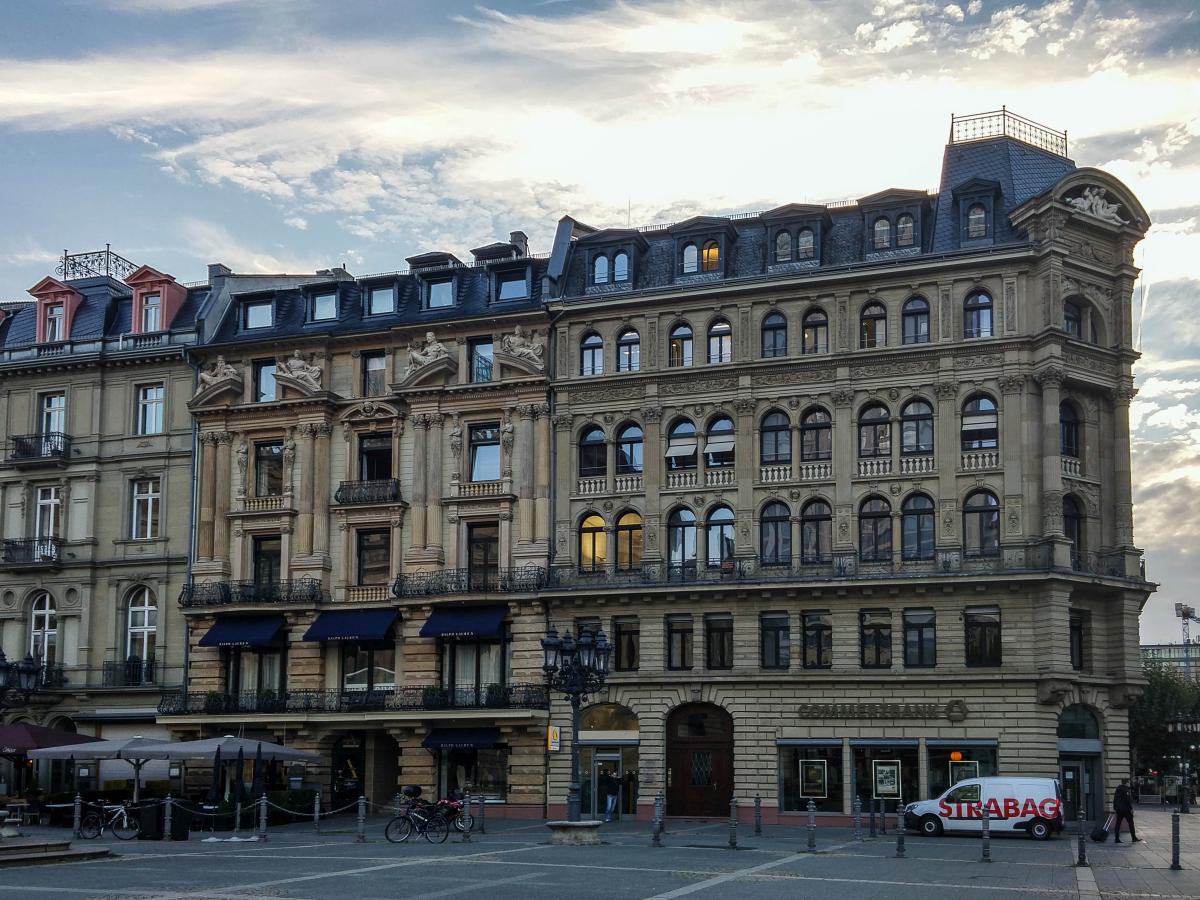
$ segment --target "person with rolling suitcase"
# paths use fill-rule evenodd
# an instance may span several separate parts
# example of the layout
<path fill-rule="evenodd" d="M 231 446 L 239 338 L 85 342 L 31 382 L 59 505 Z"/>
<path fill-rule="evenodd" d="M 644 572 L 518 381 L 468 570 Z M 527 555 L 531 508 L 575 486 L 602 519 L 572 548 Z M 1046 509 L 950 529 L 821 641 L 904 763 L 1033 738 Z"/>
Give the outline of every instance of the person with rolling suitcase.
<path fill-rule="evenodd" d="M 1122 821 L 1127 822 L 1129 835 L 1132 843 L 1142 842 L 1137 836 L 1134 821 L 1132 799 L 1129 785 L 1129 781 L 1126 777 L 1115 790 L 1113 800 L 1113 806 L 1115 822 L 1113 830 L 1114 836 L 1114 843 L 1121 843 L 1120 836 L 1120 826 Z"/>
<path fill-rule="evenodd" d="M 1109 831 L 1112 830 L 1115 820 L 1115 815 L 1110 814 L 1104 822 L 1096 825 L 1091 834 L 1091 841 L 1098 843 L 1103 843 L 1107 841 Z"/>

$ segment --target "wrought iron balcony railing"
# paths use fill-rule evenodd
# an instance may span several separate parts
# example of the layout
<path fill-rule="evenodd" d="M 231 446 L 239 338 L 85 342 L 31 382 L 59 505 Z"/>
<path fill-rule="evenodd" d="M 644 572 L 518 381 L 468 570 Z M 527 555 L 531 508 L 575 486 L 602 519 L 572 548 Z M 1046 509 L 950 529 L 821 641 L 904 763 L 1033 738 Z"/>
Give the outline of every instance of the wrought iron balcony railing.
<path fill-rule="evenodd" d="M 101 672 L 101 686 L 106 687 L 131 687 L 150 686 L 156 684 L 156 666 L 154 658 L 144 659 L 135 656 L 122 660 L 105 660 Z"/>
<path fill-rule="evenodd" d="M 0 566 L 13 567 L 37 567 L 41 566 L 56 567 L 61 563 L 63 541 L 58 538 L 32 538 L 30 539 L 5 539 L 0 542 Z"/>
<path fill-rule="evenodd" d="M 237 604 L 318 604 L 327 600 L 328 596 L 319 579 L 312 577 L 272 582 L 257 582 L 252 580 L 195 582 L 184 586 L 179 597 L 179 604 L 185 608 L 196 608 Z"/>
<path fill-rule="evenodd" d="M 395 502 L 401 499 L 400 492 L 400 482 L 396 479 L 342 481 L 335 492 L 334 499 L 337 504 L 358 504 Z"/>
<path fill-rule="evenodd" d="M 393 592 L 396 597 L 408 597 L 476 593 L 534 592 L 541 589 L 546 583 L 546 570 L 539 566 L 530 565 L 517 568 L 506 568 L 475 570 L 466 568 L 437 570 L 412 574 L 399 574 L 393 585 Z"/>
<path fill-rule="evenodd" d="M 45 432 L 33 434 L 12 436 L 8 457 L 10 462 L 19 463 L 42 462 L 64 462 L 70 458 L 72 439 L 71 435 L 60 432 Z"/>
<path fill-rule="evenodd" d="M 219 692 L 201 693 L 197 692 L 166 695 L 160 701 L 158 713 L 167 716 L 202 715 L 231 715 L 383 712 L 462 709 L 518 709 L 543 710 L 548 708 L 549 698 L 546 686 L 541 684 L 490 684 L 479 688 L 443 688 L 439 686 L 404 686 L 393 689 L 358 690 L 323 690 L 315 689 L 229 693 Z"/>
<path fill-rule="evenodd" d="M 1071 554 L 1072 570 L 1110 577 L 1128 577 L 1125 554 L 1117 553 L 1101 553 L 1089 551 L 1083 551 L 1072 549 Z M 1144 578 L 1144 571 L 1139 571 L 1135 577 Z"/>

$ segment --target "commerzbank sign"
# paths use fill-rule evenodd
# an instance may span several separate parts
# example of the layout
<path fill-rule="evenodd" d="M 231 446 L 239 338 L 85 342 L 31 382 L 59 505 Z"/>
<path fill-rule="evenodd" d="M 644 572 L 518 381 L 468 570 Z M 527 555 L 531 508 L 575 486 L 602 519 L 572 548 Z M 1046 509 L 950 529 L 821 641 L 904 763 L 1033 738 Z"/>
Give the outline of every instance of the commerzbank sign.
<path fill-rule="evenodd" d="M 877 719 L 881 720 L 900 719 L 934 719 L 945 718 L 952 722 L 958 722 L 968 718 L 969 710 L 964 700 L 953 699 L 944 703 L 893 703 L 871 702 L 819 703 L 800 704 L 797 709 L 800 718 L 831 719 Z"/>

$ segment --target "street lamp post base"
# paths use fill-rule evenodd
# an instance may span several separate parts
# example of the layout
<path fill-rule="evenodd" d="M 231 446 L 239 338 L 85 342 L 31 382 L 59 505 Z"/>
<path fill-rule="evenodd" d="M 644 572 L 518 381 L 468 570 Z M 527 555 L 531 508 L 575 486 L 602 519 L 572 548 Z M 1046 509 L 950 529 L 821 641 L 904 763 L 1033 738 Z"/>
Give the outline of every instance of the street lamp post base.
<path fill-rule="evenodd" d="M 600 828 L 603 823 L 599 821 L 560 821 L 546 821 L 547 826 L 551 831 L 549 844 L 578 846 L 583 845 L 598 845 L 603 843 L 600 838 Z"/>

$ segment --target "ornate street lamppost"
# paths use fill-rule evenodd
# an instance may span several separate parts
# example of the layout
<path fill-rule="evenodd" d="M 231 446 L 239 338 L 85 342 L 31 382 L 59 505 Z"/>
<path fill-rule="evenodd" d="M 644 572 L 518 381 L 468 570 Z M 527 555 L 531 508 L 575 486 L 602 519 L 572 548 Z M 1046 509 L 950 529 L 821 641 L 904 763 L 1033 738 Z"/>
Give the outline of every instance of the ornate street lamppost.
<path fill-rule="evenodd" d="M 593 694 L 601 688 L 609 672 L 609 662 L 612 649 L 601 629 L 594 636 L 588 631 L 581 631 L 577 640 L 568 631 L 560 637 L 552 624 L 541 644 L 544 655 L 544 669 L 551 688 L 565 694 L 572 704 L 571 752 L 571 771 L 568 798 L 568 821 L 580 822 L 580 766 L 579 747 L 580 709 L 589 694 Z"/>
<path fill-rule="evenodd" d="M 25 659 L 18 663 L 9 662 L 1 649 L 0 651 L 0 708 L 9 706 L 24 705 L 37 686 L 41 666 L 30 654 Z"/>
<path fill-rule="evenodd" d="M 1168 732 L 1180 737 L 1180 758 L 1181 780 L 1179 800 L 1179 813 L 1184 814 L 1190 813 L 1188 794 L 1189 790 L 1189 776 L 1188 755 L 1190 751 L 1189 740 L 1200 734 L 1200 716 L 1185 716 L 1180 715 L 1170 718 L 1167 723 Z"/>

